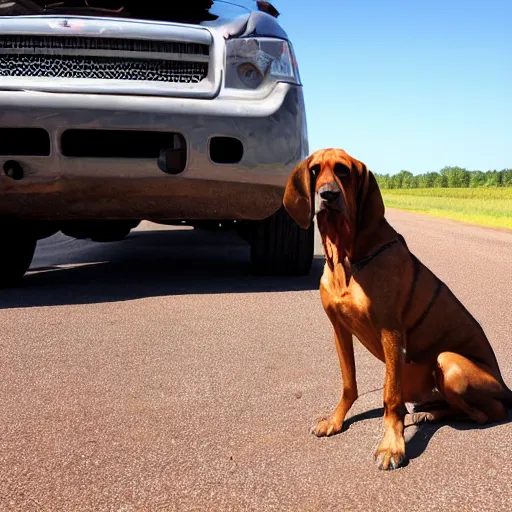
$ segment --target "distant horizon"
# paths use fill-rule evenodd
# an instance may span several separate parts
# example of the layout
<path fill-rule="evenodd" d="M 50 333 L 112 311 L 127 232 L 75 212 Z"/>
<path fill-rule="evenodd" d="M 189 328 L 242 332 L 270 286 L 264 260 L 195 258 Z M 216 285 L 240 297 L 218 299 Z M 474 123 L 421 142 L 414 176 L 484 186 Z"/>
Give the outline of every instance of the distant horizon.
<path fill-rule="evenodd" d="M 402 170 L 394 174 L 387 174 L 373 173 L 380 187 L 389 188 L 476 188 L 482 187 L 487 188 L 493 187 L 504 188 L 512 188 L 512 169 L 494 170 L 483 171 L 479 170 L 470 171 L 464 168 L 456 167 L 445 167 L 439 171 L 414 174 L 406 170 Z"/>
<path fill-rule="evenodd" d="M 422 175 L 430 173 L 439 173 L 446 169 L 461 169 L 471 173 L 481 172 L 485 173 L 490 172 L 495 172 L 512 171 L 512 165 L 510 168 L 496 169 L 469 169 L 461 166 L 453 165 L 448 165 L 436 170 L 432 171 L 414 172 L 404 168 L 399 169 L 398 171 L 385 173 L 380 173 L 372 169 L 368 169 L 375 174 L 392 176 L 400 173 L 404 171 L 410 172 L 415 176 Z"/>
<path fill-rule="evenodd" d="M 405 168 L 414 174 L 437 171 L 446 166 L 459 166 L 467 169 L 500 170 L 512 167 L 512 33 L 509 26 L 512 15 L 512 3 L 508 0 L 490 0 L 485 3 L 474 0 L 431 1 L 427 5 L 400 0 L 355 2 L 329 0 L 313 3 L 297 0 L 272 0 L 281 14 L 279 21 L 290 37 L 296 53 L 304 89 L 311 152 L 327 147 L 343 148 L 378 174 L 391 174 Z"/>

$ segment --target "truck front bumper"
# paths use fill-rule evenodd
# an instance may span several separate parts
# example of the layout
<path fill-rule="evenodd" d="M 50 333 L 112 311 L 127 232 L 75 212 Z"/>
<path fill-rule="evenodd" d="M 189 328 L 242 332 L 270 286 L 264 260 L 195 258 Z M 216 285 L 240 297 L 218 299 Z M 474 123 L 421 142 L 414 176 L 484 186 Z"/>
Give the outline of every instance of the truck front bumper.
<path fill-rule="evenodd" d="M 0 159 L 0 172 L 5 163 L 14 160 L 22 169 L 22 178 L 16 180 L 2 172 L 0 176 L 0 216 L 34 220 L 131 219 L 167 220 L 178 219 L 216 219 L 259 220 L 271 215 L 280 207 L 286 178 L 295 165 L 308 154 L 308 143 L 302 87 L 279 83 L 266 98 L 244 100 L 221 95 L 213 99 L 191 99 L 148 96 L 117 96 L 98 94 L 68 94 L 26 91 L 0 91 L 0 129 L 29 128 L 45 129 L 49 138 L 48 156 L 1 154 Z M 156 158 L 77 157 L 63 156 L 61 136 L 68 129 L 154 131 L 179 133 L 186 143 L 186 167 L 180 174 L 172 175 L 161 171 Z M 243 156 L 237 164 L 218 164 L 211 160 L 210 139 L 217 136 L 237 138 L 243 145 Z"/>

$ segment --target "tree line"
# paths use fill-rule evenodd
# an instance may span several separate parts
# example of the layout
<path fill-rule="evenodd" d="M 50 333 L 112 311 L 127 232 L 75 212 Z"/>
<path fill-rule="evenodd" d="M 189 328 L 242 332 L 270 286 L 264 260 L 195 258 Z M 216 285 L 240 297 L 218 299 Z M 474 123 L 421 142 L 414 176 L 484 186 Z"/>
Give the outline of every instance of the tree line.
<path fill-rule="evenodd" d="M 375 174 L 379 187 L 385 189 L 437 188 L 467 188 L 490 187 L 512 187 L 512 169 L 504 169 L 500 171 L 469 171 L 463 168 L 446 166 L 438 172 L 430 172 L 417 175 L 413 175 L 410 171 L 403 170 L 398 173 L 393 175 L 385 174 Z"/>

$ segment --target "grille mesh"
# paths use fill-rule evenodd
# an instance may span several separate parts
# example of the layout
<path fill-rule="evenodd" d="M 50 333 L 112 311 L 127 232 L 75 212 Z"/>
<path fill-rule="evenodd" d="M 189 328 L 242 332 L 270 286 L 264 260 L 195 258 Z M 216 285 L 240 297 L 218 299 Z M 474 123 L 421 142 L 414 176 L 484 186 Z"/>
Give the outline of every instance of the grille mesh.
<path fill-rule="evenodd" d="M 201 44 L 160 41 L 107 38 L 83 37 L 41 36 L 24 36 L 14 35 L 12 36 L 0 36 L 0 49 L 17 49 L 21 50 L 40 49 L 75 49 L 98 50 L 153 52 L 160 53 L 176 53 L 190 55 L 209 55 L 209 46 Z"/>
<path fill-rule="evenodd" d="M 198 83 L 206 77 L 209 66 L 205 63 L 194 63 L 152 60 L 110 58 L 106 57 L 74 56 L 58 56 L 2 55 L 0 59 L 0 76 L 63 78 L 107 79 L 166 82 L 177 83 Z"/>
<path fill-rule="evenodd" d="M 195 60 L 208 60 L 209 46 L 195 43 L 88 37 L 33 36 L 12 35 L 14 36 L 0 36 L 0 77 L 23 77 L 100 79 L 178 83 L 199 83 L 208 75 L 208 62 L 187 62 L 187 55 L 194 56 Z M 68 50 L 74 51 L 72 55 L 65 55 Z M 88 54 L 82 55 L 79 50 L 85 50 Z M 104 55 L 94 55 L 95 50 Z M 147 52 L 148 58 L 141 55 Z M 129 55 L 131 51 L 139 54 Z M 170 54 L 179 55 L 179 59 Z M 157 54 L 163 54 L 159 59 Z"/>

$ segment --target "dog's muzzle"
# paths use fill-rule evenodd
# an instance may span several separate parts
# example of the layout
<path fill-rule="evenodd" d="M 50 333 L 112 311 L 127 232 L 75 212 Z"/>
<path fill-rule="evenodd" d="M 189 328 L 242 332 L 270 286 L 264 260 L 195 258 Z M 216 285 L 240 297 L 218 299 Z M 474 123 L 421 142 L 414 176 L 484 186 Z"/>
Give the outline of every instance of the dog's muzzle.
<path fill-rule="evenodd" d="M 316 214 L 323 210 L 342 211 L 341 190 L 336 182 L 332 182 L 321 186 L 318 190 L 315 198 Z"/>

